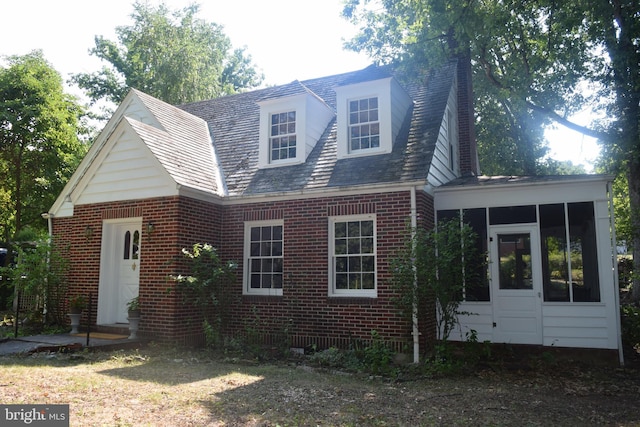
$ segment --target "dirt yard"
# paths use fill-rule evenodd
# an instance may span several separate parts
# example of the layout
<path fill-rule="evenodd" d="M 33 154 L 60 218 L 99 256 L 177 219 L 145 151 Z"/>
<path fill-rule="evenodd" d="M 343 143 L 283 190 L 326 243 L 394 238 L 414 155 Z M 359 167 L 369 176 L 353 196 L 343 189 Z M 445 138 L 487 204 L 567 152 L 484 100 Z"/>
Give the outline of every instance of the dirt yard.
<path fill-rule="evenodd" d="M 548 361 L 534 365 L 506 368 L 486 367 L 469 373 L 450 376 L 398 375 L 393 379 L 317 368 L 299 360 L 265 363 L 226 358 L 202 351 L 188 351 L 150 346 L 138 351 L 120 351 L 108 353 L 40 354 L 0 358 L 0 394 L 2 403 L 70 404 L 71 426 L 414 426 L 586 426 L 591 425 L 640 426 L 640 371 L 631 368 L 593 367 L 570 362 Z"/>

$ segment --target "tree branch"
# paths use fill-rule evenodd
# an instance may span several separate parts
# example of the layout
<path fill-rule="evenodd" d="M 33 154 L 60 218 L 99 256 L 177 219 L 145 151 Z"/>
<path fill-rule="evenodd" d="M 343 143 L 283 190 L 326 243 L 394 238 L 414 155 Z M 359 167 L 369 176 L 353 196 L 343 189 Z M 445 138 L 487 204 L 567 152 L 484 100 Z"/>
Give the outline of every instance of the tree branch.
<path fill-rule="evenodd" d="M 566 118 L 560 115 L 551 109 L 537 105 L 525 99 L 523 100 L 528 108 L 546 116 L 557 123 L 562 125 L 570 129 L 591 137 L 604 141 L 612 141 L 615 137 L 608 133 L 595 130 L 572 122 Z M 484 57 L 485 51 L 481 48 L 482 54 L 479 59 L 480 63 L 483 65 L 484 73 L 487 78 L 493 85 L 502 90 L 507 90 L 513 94 L 510 88 L 503 85 L 494 74 L 492 65 Z"/>
<path fill-rule="evenodd" d="M 532 110 L 547 116 L 547 117 L 569 129 L 576 131 L 585 135 L 591 137 L 604 141 L 610 141 L 614 138 L 611 134 L 599 131 L 574 123 L 550 109 L 536 105 L 530 102 L 525 100 L 527 107 Z"/>

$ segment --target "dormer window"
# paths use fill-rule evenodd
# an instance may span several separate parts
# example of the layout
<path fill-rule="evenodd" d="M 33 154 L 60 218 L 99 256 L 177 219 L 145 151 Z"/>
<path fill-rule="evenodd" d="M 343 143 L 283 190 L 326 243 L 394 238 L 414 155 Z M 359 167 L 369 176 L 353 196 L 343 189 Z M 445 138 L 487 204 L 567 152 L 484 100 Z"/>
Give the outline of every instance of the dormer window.
<path fill-rule="evenodd" d="M 383 154 L 391 152 L 396 138 L 403 124 L 412 105 L 412 100 L 402 87 L 391 77 L 357 83 L 336 88 L 337 120 L 337 153 L 338 159 L 353 157 Z"/>
<path fill-rule="evenodd" d="M 297 142 L 296 131 L 296 114 L 295 110 L 271 115 L 270 144 L 271 158 L 271 162 L 276 162 L 280 160 L 291 159 L 296 158 L 296 146 Z"/>
<path fill-rule="evenodd" d="M 320 138 L 335 115 L 333 110 L 321 99 L 299 82 L 294 82 L 286 87 L 288 96 L 280 96 L 276 93 L 272 94 L 270 98 L 259 101 L 260 118 L 258 167 L 263 168 L 287 166 L 304 163 Z"/>
<path fill-rule="evenodd" d="M 349 143 L 350 151 L 365 150 L 372 148 L 380 148 L 380 129 L 378 103 L 378 97 L 372 97 L 349 101 Z"/>

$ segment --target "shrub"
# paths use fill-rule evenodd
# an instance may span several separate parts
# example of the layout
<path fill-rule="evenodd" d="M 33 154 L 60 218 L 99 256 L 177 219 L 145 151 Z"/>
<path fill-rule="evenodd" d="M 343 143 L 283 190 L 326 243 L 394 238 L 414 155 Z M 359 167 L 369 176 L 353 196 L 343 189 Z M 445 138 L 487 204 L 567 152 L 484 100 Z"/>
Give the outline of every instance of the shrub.
<path fill-rule="evenodd" d="M 329 349 L 316 352 L 309 356 L 309 361 L 312 363 L 325 368 L 351 368 L 359 366 L 359 362 L 353 350 L 348 351 L 344 351 L 334 347 L 327 348 Z"/>
<path fill-rule="evenodd" d="M 371 333 L 371 342 L 364 348 L 363 355 L 363 363 L 365 370 L 374 374 L 382 374 L 386 373 L 390 370 L 394 354 L 393 350 L 387 345 L 377 331 L 373 330 Z"/>
<path fill-rule="evenodd" d="M 429 299 L 435 299 L 436 315 L 437 324 L 436 328 L 437 340 L 445 343 L 458 323 L 459 307 L 465 291 L 469 292 L 477 278 L 478 269 L 473 264 L 477 257 L 476 235 L 470 225 L 461 223 L 459 219 L 439 221 L 435 229 L 428 231 L 421 228 L 409 230 L 404 246 L 392 261 L 392 285 L 397 295 L 395 302 L 401 313 L 411 319 L 415 307 L 428 307 Z"/>
<path fill-rule="evenodd" d="M 633 305 L 623 305 L 621 308 L 621 319 L 622 339 L 624 344 L 633 347 L 640 346 L 640 307 Z"/>
<path fill-rule="evenodd" d="M 238 265 L 234 262 L 223 262 L 219 257 L 216 249 L 209 244 L 197 243 L 190 249 L 182 249 L 183 256 L 188 260 L 189 273 L 184 275 L 170 276 L 177 284 L 177 290 L 182 293 L 184 303 L 192 305 L 198 309 L 202 318 L 202 326 L 207 346 L 211 347 L 222 344 L 223 340 L 222 333 L 228 320 L 230 303 L 227 288 L 228 284 L 235 278 L 234 272 Z"/>
<path fill-rule="evenodd" d="M 9 267 L 0 267 L 0 274 L 10 278 L 8 282 L 15 286 L 15 291 L 20 292 L 21 304 L 26 311 L 19 317 L 30 319 L 32 326 L 53 324 L 64 325 L 66 321 L 67 288 L 66 283 L 66 276 L 68 269 L 68 262 L 66 258 L 66 249 L 52 243 L 47 236 L 33 236 L 34 240 L 24 243 L 14 243 L 13 248 L 15 255 L 15 264 Z M 48 308 L 44 319 L 44 307 Z"/>

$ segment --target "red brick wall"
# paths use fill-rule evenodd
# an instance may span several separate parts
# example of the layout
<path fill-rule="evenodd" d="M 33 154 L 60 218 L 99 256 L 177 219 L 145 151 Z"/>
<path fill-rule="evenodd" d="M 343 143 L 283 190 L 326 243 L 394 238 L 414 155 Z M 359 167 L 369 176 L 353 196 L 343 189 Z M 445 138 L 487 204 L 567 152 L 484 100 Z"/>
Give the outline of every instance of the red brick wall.
<path fill-rule="evenodd" d="M 168 341 L 192 339 L 200 333 L 200 323 L 194 310 L 183 305 L 181 300 L 167 290 L 174 285 L 169 276 L 185 272 L 182 263 L 181 249 L 197 242 L 209 242 L 216 245 L 215 237 L 220 235 L 221 217 L 220 207 L 214 204 L 197 201 L 192 199 L 174 197 L 133 201 L 75 206 L 73 217 L 53 218 L 53 233 L 58 243 L 68 247 L 69 261 L 68 290 L 70 295 L 92 295 L 94 309 L 90 322 L 95 325 L 99 282 L 102 222 L 106 219 L 142 217 L 142 229 L 140 275 L 140 299 L 142 307 L 142 319 L 139 334 L 160 338 Z M 154 223 L 154 230 L 150 235 L 145 227 L 149 223 Z M 87 226 L 93 230 L 91 237 L 86 237 Z"/>
<path fill-rule="evenodd" d="M 460 56 L 457 69 L 458 87 L 458 113 L 459 133 L 460 155 L 460 167 L 462 175 L 467 175 L 471 173 L 477 175 L 480 173 L 478 169 L 477 146 L 474 122 L 473 92 L 472 83 L 472 75 L 470 58 L 468 54 Z"/>
<path fill-rule="evenodd" d="M 424 351 L 432 346 L 436 337 L 436 329 L 435 306 L 433 298 L 420 302 L 419 307 L 420 343 L 420 348 Z M 418 192 L 416 196 L 417 202 L 417 209 L 419 213 L 418 218 L 418 226 L 428 230 L 433 228 L 435 221 L 435 212 L 434 208 L 433 197 L 423 192 Z"/>
<path fill-rule="evenodd" d="M 69 277 L 70 294 L 91 292 L 97 299 L 100 265 L 101 228 L 105 218 L 143 217 L 140 272 L 140 298 L 143 310 L 140 333 L 160 340 L 184 343 L 199 343 L 202 339 L 201 324 L 196 308 L 185 305 L 175 292 L 166 292 L 175 285 L 168 276 L 188 272 L 180 251 L 198 242 L 210 243 L 217 248 L 223 260 L 238 261 L 237 281 L 230 287 L 231 313 L 228 335 L 240 334 L 280 343 L 286 338 L 290 346 L 303 347 L 314 344 L 320 348 L 332 346 L 346 347 L 355 342 L 370 339 L 372 329 L 403 351 L 411 342 L 411 323 L 400 316 L 392 301 L 393 291 L 389 284 L 389 265 L 395 253 L 402 245 L 410 214 L 410 191 L 378 194 L 332 197 L 225 206 L 179 197 L 76 206 L 73 218 L 53 218 L 53 234 L 70 245 L 71 273 Z M 377 221 L 377 249 L 378 297 L 373 299 L 328 297 L 328 216 L 374 213 Z M 270 219 L 282 219 L 284 224 L 284 284 L 282 297 L 242 296 L 242 288 L 244 222 Z M 417 200 L 419 219 L 428 227 L 433 221 L 433 199 L 419 191 Z M 425 314 L 421 319 L 421 339 L 423 346 L 433 335 L 433 321 Z M 84 234 L 87 226 L 93 227 L 93 235 L 88 240 Z M 148 223 L 154 223 L 154 231 L 150 236 L 146 229 Z"/>
<path fill-rule="evenodd" d="M 221 253 L 239 262 L 239 280 L 244 269 L 242 236 L 245 221 L 283 219 L 285 240 L 283 296 L 243 296 L 241 280 L 232 291 L 239 304 L 235 307 L 231 328 L 234 334 L 258 334 L 274 341 L 286 338 L 293 347 L 303 347 L 314 344 L 320 348 L 332 346 L 346 347 L 355 341 L 370 339 L 372 330 L 376 330 L 385 340 L 394 342 L 398 349 L 411 342 L 411 324 L 400 316 L 392 301 L 393 291 L 390 286 L 389 264 L 395 253 L 402 245 L 410 214 L 410 192 L 406 191 L 371 195 L 334 197 L 233 206 L 225 210 Z M 375 213 L 377 224 L 377 249 L 378 297 L 374 299 L 328 297 L 329 276 L 328 265 L 328 216 L 358 214 Z M 433 204 L 428 196 L 422 196 L 420 206 L 423 216 L 433 217 Z"/>

